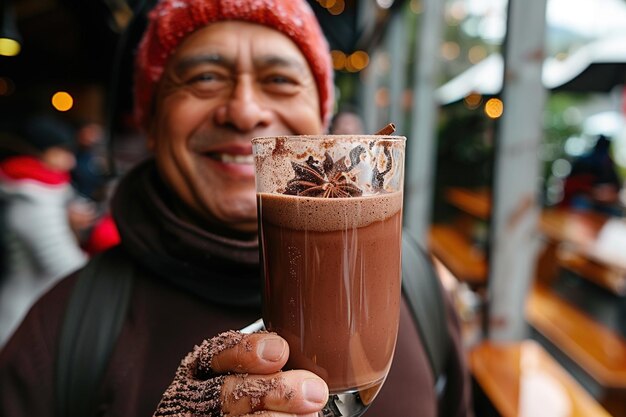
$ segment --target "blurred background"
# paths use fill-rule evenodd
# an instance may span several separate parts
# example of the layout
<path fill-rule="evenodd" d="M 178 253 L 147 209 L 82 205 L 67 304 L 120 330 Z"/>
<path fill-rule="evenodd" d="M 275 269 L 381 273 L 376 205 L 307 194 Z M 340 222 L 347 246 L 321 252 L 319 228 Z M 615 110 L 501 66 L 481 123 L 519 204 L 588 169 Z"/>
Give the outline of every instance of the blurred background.
<path fill-rule="evenodd" d="M 405 224 L 433 254 L 445 272 L 444 284 L 454 296 L 463 322 L 468 355 L 475 383 L 477 415 L 580 416 L 605 415 L 626 416 L 626 236 L 624 179 L 626 174 L 626 0 L 309 0 L 330 42 L 336 75 L 336 112 L 353 114 L 353 121 L 333 124 L 334 132 L 373 132 L 392 121 L 408 141 Z M 94 224 L 107 214 L 106 202 L 116 178 L 146 156 L 145 142 L 132 121 L 132 56 L 154 0 L 2 0 L 0 27 L 0 158 L 16 155 L 21 126 L 34 116 L 53 116 L 74 129 L 77 143 L 72 181 L 80 197 L 76 233 L 88 242 Z M 77 133 L 89 125 L 82 137 Z"/>

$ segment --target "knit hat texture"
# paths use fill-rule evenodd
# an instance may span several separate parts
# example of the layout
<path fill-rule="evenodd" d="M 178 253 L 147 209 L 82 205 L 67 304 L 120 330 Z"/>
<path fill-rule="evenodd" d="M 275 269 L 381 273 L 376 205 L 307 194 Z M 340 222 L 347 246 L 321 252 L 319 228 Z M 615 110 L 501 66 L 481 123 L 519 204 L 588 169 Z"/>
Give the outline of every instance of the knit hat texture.
<path fill-rule="evenodd" d="M 305 0 L 163 0 L 150 12 L 148 26 L 139 45 L 136 58 L 135 85 L 135 118 L 142 127 L 147 128 L 156 87 L 163 73 L 167 60 L 174 52 L 183 39 L 191 33 L 211 23 L 230 20 L 237 20 L 260 24 L 279 31 L 291 39 L 298 47 L 306 59 L 315 79 L 320 103 L 320 117 L 326 128 L 331 118 L 334 99 L 333 70 L 327 41 L 313 12 Z"/>

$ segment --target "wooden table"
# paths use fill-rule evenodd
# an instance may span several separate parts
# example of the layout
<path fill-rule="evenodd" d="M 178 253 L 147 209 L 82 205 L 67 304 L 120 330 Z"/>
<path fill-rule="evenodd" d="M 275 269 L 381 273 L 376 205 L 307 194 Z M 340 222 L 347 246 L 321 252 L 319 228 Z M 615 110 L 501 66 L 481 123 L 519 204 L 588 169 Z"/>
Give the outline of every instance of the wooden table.
<path fill-rule="evenodd" d="M 626 269 L 623 259 L 604 256 L 598 250 L 600 243 L 599 236 L 604 227 L 606 227 L 612 217 L 593 212 L 564 209 L 547 209 L 542 212 L 540 220 L 540 229 L 546 240 L 547 245 L 545 257 L 553 257 L 558 265 L 574 272 L 592 282 L 618 295 L 626 295 Z M 550 261 L 543 261 L 544 265 Z"/>
<path fill-rule="evenodd" d="M 480 344 L 469 352 L 469 366 L 475 379 L 502 417 L 554 417 L 558 416 L 579 417 L 610 417 L 609 413 L 601 406 L 537 343 L 531 340 L 521 342 L 501 344 L 487 341 Z"/>
<path fill-rule="evenodd" d="M 609 217 L 595 212 L 573 210 L 564 208 L 560 209 L 547 209 L 543 210 L 540 219 L 540 228 L 542 232 L 547 238 L 556 242 L 566 243 L 581 246 L 586 246 L 596 240 L 602 228 L 609 219 Z"/>
<path fill-rule="evenodd" d="M 526 317 L 528 321 L 534 328 L 575 362 L 601 386 L 601 403 L 616 416 L 626 417 L 626 340 L 622 337 L 563 300 L 546 287 L 536 283 L 529 295 L 526 307 Z"/>
<path fill-rule="evenodd" d="M 429 249 L 436 257 L 440 259 L 457 279 L 475 288 L 482 288 L 486 286 L 488 271 L 486 255 L 476 244 L 472 235 L 471 221 L 464 224 L 458 222 L 454 225 L 438 224 L 431 226 L 429 233 Z M 458 187 L 446 189 L 445 197 L 452 205 L 456 206 L 469 213 L 472 218 L 487 219 L 489 215 L 490 207 L 489 193 L 488 189 L 473 190 Z"/>
<path fill-rule="evenodd" d="M 594 248 L 600 233 L 611 217 L 597 212 L 576 210 L 565 208 L 551 208 L 542 210 L 539 222 L 539 229 L 547 244 L 544 254 L 539 261 L 538 276 L 541 280 L 550 280 L 559 266 L 570 270 L 618 295 L 626 295 L 626 268 L 623 259 L 613 259 L 599 255 Z M 487 188 L 471 189 L 456 187 L 449 187 L 445 193 L 446 200 L 452 205 L 464 212 L 480 220 L 487 220 L 490 216 L 492 201 L 490 192 Z"/>
<path fill-rule="evenodd" d="M 482 286 L 486 285 L 487 273 L 487 262 L 484 253 L 473 246 L 471 241 L 460 233 L 453 227 L 442 225 L 434 225 L 430 228 L 429 235 L 429 249 L 451 272 L 456 278 L 473 286 Z"/>
<path fill-rule="evenodd" d="M 477 218 L 482 220 L 486 220 L 489 218 L 491 210 L 491 191 L 487 188 L 470 189 L 459 187 L 451 187 L 445 190 L 445 197 L 448 203 Z"/>

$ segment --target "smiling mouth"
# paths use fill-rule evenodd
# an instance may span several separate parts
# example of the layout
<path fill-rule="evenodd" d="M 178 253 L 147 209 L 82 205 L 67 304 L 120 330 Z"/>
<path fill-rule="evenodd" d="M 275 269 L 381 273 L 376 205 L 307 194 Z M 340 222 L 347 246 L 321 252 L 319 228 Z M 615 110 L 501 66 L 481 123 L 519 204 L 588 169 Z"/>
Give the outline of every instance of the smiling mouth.
<path fill-rule="evenodd" d="M 214 160 L 222 163 L 231 164 L 250 165 L 254 164 L 254 158 L 252 154 L 246 155 L 237 154 L 219 153 L 207 153 L 206 156 Z"/>

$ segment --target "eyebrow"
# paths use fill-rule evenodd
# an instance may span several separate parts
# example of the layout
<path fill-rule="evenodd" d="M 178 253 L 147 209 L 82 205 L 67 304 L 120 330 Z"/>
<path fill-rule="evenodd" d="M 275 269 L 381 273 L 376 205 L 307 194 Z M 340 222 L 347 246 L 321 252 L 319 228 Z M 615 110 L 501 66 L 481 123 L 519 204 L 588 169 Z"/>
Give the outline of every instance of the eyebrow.
<path fill-rule="evenodd" d="M 179 74 L 195 66 L 203 64 L 214 64 L 230 70 L 235 68 L 236 64 L 234 60 L 218 53 L 206 54 L 183 57 L 175 66 L 175 71 Z M 271 54 L 261 56 L 254 59 L 255 67 L 267 68 L 270 67 L 277 67 L 292 68 L 301 71 L 305 69 L 303 64 L 299 61 L 290 57 L 275 55 Z"/>
<path fill-rule="evenodd" d="M 182 58 L 175 66 L 175 70 L 177 73 L 181 73 L 195 66 L 203 64 L 214 64 L 230 69 L 235 67 L 234 61 L 225 57 L 220 54 L 216 53 L 214 54 L 210 54 L 194 55 Z"/>
<path fill-rule="evenodd" d="M 265 55 L 255 59 L 255 66 L 262 67 L 278 67 L 293 68 L 301 71 L 305 69 L 302 63 L 299 61 L 290 57 L 281 56 L 275 55 Z"/>

